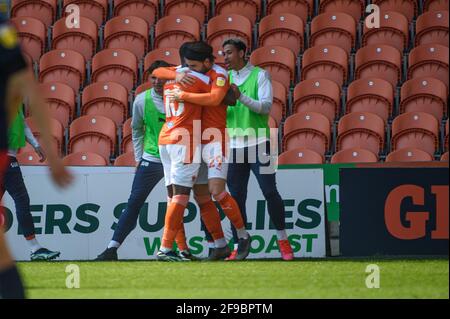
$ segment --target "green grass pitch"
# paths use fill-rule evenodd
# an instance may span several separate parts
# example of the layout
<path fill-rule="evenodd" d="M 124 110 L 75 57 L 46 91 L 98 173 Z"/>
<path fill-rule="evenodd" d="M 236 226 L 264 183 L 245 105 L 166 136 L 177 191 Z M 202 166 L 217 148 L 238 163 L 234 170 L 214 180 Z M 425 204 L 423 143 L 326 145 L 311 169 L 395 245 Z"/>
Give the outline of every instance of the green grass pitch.
<path fill-rule="evenodd" d="M 304 259 L 290 262 L 276 261 L 214 262 L 195 262 L 167 263 L 152 261 L 88 262 L 22 262 L 18 263 L 24 282 L 28 298 L 189 298 L 214 298 L 218 299 L 235 298 L 413 298 L 449 298 L 449 259 L 368 259 L 350 260 L 346 259 L 308 260 Z M 79 265 L 80 275 L 80 289 L 70 289 L 66 288 L 66 267 L 69 263 Z M 370 264 L 377 264 L 380 270 L 380 288 L 367 289 L 366 284 L 366 267 Z"/>

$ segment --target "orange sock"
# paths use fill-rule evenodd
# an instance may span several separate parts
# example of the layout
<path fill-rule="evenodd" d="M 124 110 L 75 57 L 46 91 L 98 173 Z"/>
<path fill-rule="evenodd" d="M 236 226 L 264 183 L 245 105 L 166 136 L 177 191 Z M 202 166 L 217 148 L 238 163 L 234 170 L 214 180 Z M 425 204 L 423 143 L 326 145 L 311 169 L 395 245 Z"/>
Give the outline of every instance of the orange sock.
<path fill-rule="evenodd" d="M 182 251 L 189 250 L 186 240 L 184 224 L 183 221 L 182 222 L 178 231 L 176 235 L 175 240 L 177 244 L 179 250 Z"/>
<path fill-rule="evenodd" d="M 222 209 L 227 217 L 231 222 L 236 229 L 241 229 L 245 227 L 244 224 L 242 216 L 238 205 L 234 198 L 227 192 L 225 191 L 219 195 L 214 197 L 219 203 Z"/>
<path fill-rule="evenodd" d="M 187 206 L 189 196 L 185 195 L 175 195 L 173 199 L 166 212 L 164 229 L 162 243 L 161 247 L 167 249 L 172 250 L 173 243 L 183 221 L 184 210 Z"/>
<path fill-rule="evenodd" d="M 201 217 L 208 231 L 211 235 L 214 240 L 216 240 L 224 238 L 224 235 L 222 227 L 219 213 L 216 206 L 212 201 L 210 196 L 204 195 L 206 196 L 200 196 L 196 197 L 196 200 L 199 205 Z"/>

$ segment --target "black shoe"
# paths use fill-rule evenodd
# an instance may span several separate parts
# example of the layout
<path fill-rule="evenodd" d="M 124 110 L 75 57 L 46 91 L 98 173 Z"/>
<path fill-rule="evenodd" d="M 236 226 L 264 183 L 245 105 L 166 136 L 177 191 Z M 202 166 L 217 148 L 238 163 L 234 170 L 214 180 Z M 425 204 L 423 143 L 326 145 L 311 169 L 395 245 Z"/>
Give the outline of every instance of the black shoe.
<path fill-rule="evenodd" d="M 31 254 L 31 261 L 49 261 L 54 259 L 60 256 L 60 252 L 56 251 L 51 251 L 45 248 L 41 248 L 36 251 L 32 253 Z"/>
<path fill-rule="evenodd" d="M 179 256 L 182 260 L 183 261 L 200 261 L 201 259 L 193 255 L 192 254 L 189 250 L 187 250 L 179 252 Z"/>
<path fill-rule="evenodd" d="M 96 261 L 118 261 L 117 248 L 113 247 L 110 248 L 108 248 L 99 255 L 97 257 L 95 260 Z"/>
<path fill-rule="evenodd" d="M 156 255 L 158 260 L 163 261 L 168 261 L 175 262 L 182 261 L 182 258 L 176 253 L 172 251 L 164 252 L 163 252 L 160 250 L 159 250 Z"/>
<path fill-rule="evenodd" d="M 250 249 L 251 240 L 251 236 L 249 234 L 248 238 L 242 238 L 238 240 L 238 247 L 237 251 L 236 260 L 243 260 L 249 255 Z"/>
<path fill-rule="evenodd" d="M 210 249 L 212 250 L 210 255 L 207 260 L 210 261 L 222 260 L 228 257 L 231 253 L 229 246 L 224 246 L 226 247 Z"/>

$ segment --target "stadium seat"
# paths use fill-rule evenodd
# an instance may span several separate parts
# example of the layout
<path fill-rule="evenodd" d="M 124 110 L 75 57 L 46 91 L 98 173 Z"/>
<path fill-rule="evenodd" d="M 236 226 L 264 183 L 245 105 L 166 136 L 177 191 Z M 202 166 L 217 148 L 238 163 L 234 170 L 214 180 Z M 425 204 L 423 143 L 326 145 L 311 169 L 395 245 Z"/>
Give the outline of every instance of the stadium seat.
<path fill-rule="evenodd" d="M 394 91 L 392 85 L 385 80 L 376 78 L 365 78 L 363 79 L 356 80 L 349 84 L 347 94 L 346 113 L 357 112 L 368 112 L 376 114 L 383 119 L 385 123 L 386 123 L 393 110 L 394 102 Z"/>
<path fill-rule="evenodd" d="M 111 81 L 116 82 L 124 86 L 129 92 L 134 88 L 137 83 L 137 79 L 138 69 L 136 56 L 132 52 L 125 49 L 104 49 L 96 54 L 93 58 L 92 63 L 92 82 L 106 82 Z"/>
<path fill-rule="evenodd" d="M 93 152 L 99 154 L 109 163 L 109 157 L 114 154 L 116 142 L 116 125 L 111 119 L 98 115 L 84 115 L 74 120 L 70 126 L 70 136 L 68 148 L 68 153 L 85 152 Z"/>
<path fill-rule="evenodd" d="M 155 29 L 155 35 L 154 48 L 179 48 L 184 42 L 200 40 L 200 24 L 195 18 L 185 15 L 171 15 L 160 19 L 156 24 Z"/>
<path fill-rule="evenodd" d="M 149 27 L 155 24 L 158 18 L 159 14 L 159 9 L 158 11 L 159 4 L 159 0 L 114 0 L 114 16 L 134 16 L 139 17 L 145 20 Z"/>
<path fill-rule="evenodd" d="M 32 59 L 34 61 L 38 61 L 45 50 L 47 34 L 47 30 L 43 22 L 35 18 L 29 17 L 18 17 L 10 20 L 11 23 L 15 26 L 20 42 L 23 52 L 28 54 Z"/>
<path fill-rule="evenodd" d="M 294 14 L 299 17 L 306 23 L 309 17 L 313 15 L 314 0 L 267 0 L 267 15 L 277 13 L 277 14 L 288 13 Z"/>
<path fill-rule="evenodd" d="M 173 15 L 177 15 L 189 13 L 189 16 L 196 18 L 200 24 L 204 24 L 208 16 L 210 4 L 210 0 L 165 0 L 164 13 L 166 16 Z"/>
<path fill-rule="evenodd" d="M 50 134 L 53 138 L 52 146 L 57 154 L 61 154 L 63 149 L 64 141 L 64 131 L 62 126 L 60 122 L 56 119 L 50 118 L 49 121 L 49 126 Z M 25 119 L 27 125 L 30 129 L 33 134 L 38 141 L 40 138 L 40 131 L 35 123 L 35 121 L 32 116 Z M 24 148 L 23 151 L 27 151 Z M 35 149 L 30 149 L 33 150 Z"/>
<path fill-rule="evenodd" d="M 342 12 L 346 13 L 350 15 L 354 18 L 356 22 L 359 22 L 361 18 L 364 14 L 365 8 L 365 0 L 320 0 L 319 11 L 320 13 L 329 12 Z"/>
<path fill-rule="evenodd" d="M 48 164 L 47 160 L 43 161 L 45 162 L 40 162 L 40 158 L 38 154 L 34 151 L 30 151 L 26 152 L 21 152 L 15 156 L 17 160 L 21 166 L 47 166 Z"/>
<path fill-rule="evenodd" d="M 269 128 L 278 128 L 278 125 L 276 121 L 273 117 L 269 115 L 269 117 L 268 124 Z"/>
<path fill-rule="evenodd" d="M 63 161 L 64 165 L 69 166 L 107 166 L 108 164 L 104 157 L 94 152 L 86 152 L 80 151 L 82 152 L 78 152 L 70 154 L 69 154 L 63 158 Z"/>
<path fill-rule="evenodd" d="M 338 125 L 338 132 L 336 144 L 336 150 L 338 151 L 353 148 L 361 148 L 366 149 L 375 154 L 379 154 L 384 149 L 385 135 L 385 124 L 382 118 L 375 114 L 367 112 L 353 112 L 348 114 L 347 114 L 340 119 Z"/>
<path fill-rule="evenodd" d="M 97 82 L 85 87 L 83 91 L 81 114 L 84 115 L 101 115 L 112 120 L 119 126 L 126 120 L 128 112 L 128 91 L 121 85 L 114 82 Z"/>
<path fill-rule="evenodd" d="M 278 157 L 278 165 L 301 164 L 323 164 L 324 162 L 323 156 L 312 150 L 303 148 L 297 148 L 284 152 Z"/>
<path fill-rule="evenodd" d="M 148 50 L 148 39 L 149 31 L 148 26 L 145 20 L 141 18 L 133 16 L 118 16 L 107 21 L 104 30 L 104 48 L 120 49 L 127 49 L 134 53 L 139 61 Z"/>
<path fill-rule="evenodd" d="M 279 127 L 282 120 L 286 115 L 287 107 L 287 93 L 286 88 L 282 84 L 277 81 L 272 81 L 273 95 L 273 103 L 271 108 L 270 115 L 274 118 L 277 123 L 277 127 Z"/>
<path fill-rule="evenodd" d="M 438 11 L 443 10 L 448 11 L 449 9 L 449 0 L 424 0 L 423 7 L 423 11 Z"/>
<path fill-rule="evenodd" d="M 345 50 L 348 55 L 355 46 L 356 34 L 356 23 L 352 16 L 348 14 L 340 12 L 332 12 L 328 13 L 322 13 L 313 18 L 311 24 L 311 28 L 310 47 L 318 45 L 335 45 Z"/>
<path fill-rule="evenodd" d="M 409 38 L 409 24 L 407 18 L 401 13 L 393 11 L 389 11 L 380 13 L 380 28 L 368 28 L 365 22 L 364 25 L 364 32 L 362 40 L 362 46 L 371 45 L 378 45 L 385 44 L 397 48 L 401 52 L 408 48 Z"/>
<path fill-rule="evenodd" d="M 373 163 L 378 161 L 378 156 L 369 150 L 362 148 L 350 148 L 348 149 L 342 150 L 334 154 L 331 159 L 331 164 L 338 163 Z"/>
<path fill-rule="evenodd" d="M 404 148 L 392 152 L 387 155 L 386 158 L 386 162 L 424 162 L 433 161 L 433 157 L 428 153 L 420 149 L 414 148 Z"/>
<path fill-rule="evenodd" d="M 114 162 L 114 166 L 136 166 L 136 164 L 135 157 L 133 152 L 127 152 L 117 157 Z"/>
<path fill-rule="evenodd" d="M 260 21 L 259 28 L 259 46 L 282 46 L 291 49 L 294 53 L 296 55 L 303 51 L 303 46 L 304 40 L 303 36 L 304 32 L 304 23 L 298 16 L 288 13 L 277 14 L 277 13 L 265 17 Z"/>
<path fill-rule="evenodd" d="M 215 3 L 216 4 L 215 9 L 215 16 L 225 14 L 227 15 L 232 14 L 238 14 L 242 15 L 246 17 L 250 20 L 252 24 L 256 24 L 257 18 L 260 14 L 262 6 L 262 0 L 216 0 Z"/>
<path fill-rule="evenodd" d="M 139 94 L 143 92 L 152 88 L 152 86 L 151 82 L 144 82 L 135 89 L 135 97 Z"/>
<path fill-rule="evenodd" d="M 326 78 L 335 82 L 340 86 L 344 85 L 347 81 L 348 65 L 348 57 L 346 52 L 342 48 L 331 45 L 317 45 L 305 51 L 302 58 L 302 67 L 301 80 Z"/>
<path fill-rule="evenodd" d="M 251 49 L 252 43 L 252 25 L 249 19 L 239 14 L 230 14 L 226 15 L 222 15 L 216 16 L 210 19 L 207 26 L 207 42 L 214 48 L 215 52 L 222 50 L 222 46 L 224 41 L 230 38 L 239 38 L 244 41 L 248 48 Z"/>
<path fill-rule="evenodd" d="M 26 0 L 11 0 L 11 17 L 31 17 L 39 20 L 44 23 L 46 28 L 52 25 L 55 19 L 57 12 L 57 0 L 32 0 L 34 1 Z"/>
<path fill-rule="evenodd" d="M 358 50 L 355 59 L 355 79 L 372 78 L 372 77 L 379 78 L 386 80 L 395 88 L 397 84 L 401 79 L 402 57 L 400 51 L 392 46 L 384 45 L 368 45 Z"/>
<path fill-rule="evenodd" d="M 444 162 L 449 162 L 449 153 L 448 151 L 444 153 L 443 153 L 440 160 Z"/>
<path fill-rule="evenodd" d="M 48 106 L 51 117 L 56 119 L 62 124 L 63 128 L 67 128 L 69 124 L 75 116 L 76 104 L 76 98 L 75 93 L 71 87 L 66 84 L 58 82 L 51 82 L 39 84 L 39 89 Z"/>
<path fill-rule="evenodd" d="M 57 49 L 48 52 L 43 55 L 40 60 L 39 67 L 40 68 L 39 81 L 43 83 L 52 82 L 60 82 L 68 84 L 76 93 L 83 84 L 85 80 L 85 61 L 83 56 L 78 52 L 68 49 Z"/>
<path fill-rule="evenodd" d="M 416 15 L 417 17 L 418 11 L 418 0 L 372 0 L 372 4 L 378 5 L 380 8 L 380 12 L 394 11 L 404 14 L 410 23 Z"/>
<path fill-rule="evenodd" d="M 329 120 L 322 114 L 315 112 L 302 112 L 289 116 L 286 120 L 284 126 L 283 149 L 285 152 L 297 148 L 306 148 L 314 151 L 322 155 L 326 153 L 329 148 L 331 140 L 331 126 Z"/>
<path fill-rule="evenodd" d="M 419 77 L 433 77 L 438 79 L 445 83 L 448 89 L 449 83 L 449 48 L 438 44 L 423 44 L 411 50 L 409 57 L 408 79 Z"/>
<path fill-rule="evenodd" d="M 401 94 L 400 113 L 415 111 L 428 113 L 436 117 L 437 121 L 441 121 L 443 117 L 447 115 L 447 89 L 444 83 L 437 79 L 428 77 L 426 78 L 417 78 L 404 82 L 401 88 Z"/>
<path fill-rule="evenodd" d="M 159 49 L 156 49 L 150 52 L 145 56 L 144 63 L 144 70 L 143 81 L 145 82 L 149 80 L 149 75 L 148 70 L 152 63 L 158 60 L 162 60 L 172 65 L 180 65 L 181 63 L 179 54 L 179 50 L 175 48 L 163 48 Z"/>
<path fill-rule="evenodd" d="M 253 51 L 250 57 L 250 62 L 254 65 L 256 65 L 265 69 L 271 74 L 273 80 L 277 81 L 284 85 L 288 89 L 291 83 L 295 80 L 295 75 L 296 61 L 294 53 L 289 49 L 283 47 L 275 46 L 269 46 L 260 48 Z"/>
<path fill-rule="evenodd" d="M 108 10 L 108 0 L 63 0 L 63 15 L 69 5 L 73 4 L 78 6 L 80 10 L 80 15 L 88 18 L 95 22 L 99 27 L 106 21 Z"/>
<path fill-rule="evenodd" d="M 322 114 L 327 117 L 331 124 L 339 114 L 340 104 L 340 88 L 335 82 L 327 79 L 311 79 L 309 80 L 302 81 L 294 88 L 294 94 L 293 113 L 306 112 L 317 112 Z"/>
<path fill-rule="evenodd" d="M 418 46 L 422 44 L 426 44 L 433 43 L 443 45 L 449 47 L 449 15 L 448 11 L 430 11 L 432 12 L 427 12 L 419 16 L 416 22 L 416 30 L 415 45 Z"/>
<path fill-rule="evenodd" d="M 80 16 L 79 28 L 68 28 L 66 24 L 66 18 L 62 18 L 55 22 L 53 28 L 52 49 L 70 49 L 78 52 L 83 55 L 86 61 L 90 61 L 96 50 L 97 44 L 97 26 L 95 22 L 86 17 Z"/>
<path fill-rule="evenodd" d="M 34 74 L 34 64 L 33 60 L 30 55 L 24 52 L 22 52 L 22 54 L 28 67 L 30 71 Z"/>
<path fill-rule="evenodd" d="M 122 127 L 122 136 L 121 153 L 135 152 L 134 151 L 134 149 L 132 141 L 132 130 L 131 126 L 132 118 L 128 118 L 124 123 Z"/>
<path fill-rule="evenodd" d="M 433 156 L 434 152 L 438 150 L 438 141 L 439 127 L 438 122 L 435 117 L 427 113 L 419 112 L 408 112 L 398 116 L 393 120 L 392 127 L 392 132 L 391 147 L 392 151 L 399 149 L 411 147 L 421 149 Z"/>

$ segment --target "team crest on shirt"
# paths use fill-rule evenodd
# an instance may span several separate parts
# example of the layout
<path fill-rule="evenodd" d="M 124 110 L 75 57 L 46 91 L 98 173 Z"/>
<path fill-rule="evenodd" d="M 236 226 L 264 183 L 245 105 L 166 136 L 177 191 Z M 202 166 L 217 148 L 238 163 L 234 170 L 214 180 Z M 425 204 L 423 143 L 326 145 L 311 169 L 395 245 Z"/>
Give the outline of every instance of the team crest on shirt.
<path fill-rule="evenodd" d="M 226 79 L 222 77 L 218 77 L 220 78 L 217 78 L 216 83 L 217 86 L 221 87 L 225 86 L 226 82 Z"/>
<path fill-rule="evenodd" d="M 3 47 L 7 49 L 11 49 L 17 46 L 18 40 L 16 31 L 12 27 L 8 26 L 7 26 L 0 28 L 0 43 Z"/>

